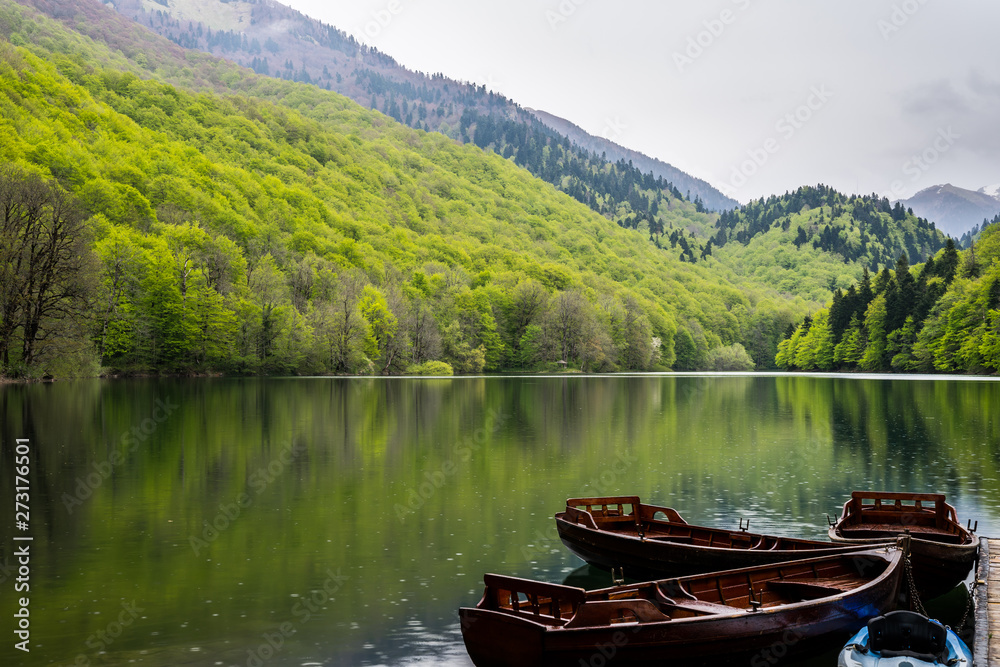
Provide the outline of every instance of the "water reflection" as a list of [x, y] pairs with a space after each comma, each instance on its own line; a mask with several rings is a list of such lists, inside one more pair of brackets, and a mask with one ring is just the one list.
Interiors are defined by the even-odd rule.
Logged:
[[[945, 491], [961, 517], [980, 521], [980, 534], [1000, 534], [1000, 425], [989, 413], [1000, 401], [998, 382], [770, 376], [613, 376], [609, 377], [402, 379], [231, 379], [92, 381], [0, 388], [3, 460], [11, 461], [14, 437], [32, 440], [33, 629], [46, 663], [71, 664], [80, 656], [94, 664], [208, 664], [327, 665], [466, 664], [455, 609], [478, 601], [486, 570], [562, 582], [581, 565], [557, 541], [552, 516], [570, 496], [624, 492], [677, 508], [690, 522], [735, 527], [741, 517], [751, 519], [754, 531], [825, 538], [827, 513], [835, 516], [853, 488]], [[93, 640], [132, 602], [144, 611], [110, 643]], [[13, 480], [6, 474], [0, 483], [3, 502], [11, 504]], [[9, 564], [12, 547], [4, 543], [0, 556]]]

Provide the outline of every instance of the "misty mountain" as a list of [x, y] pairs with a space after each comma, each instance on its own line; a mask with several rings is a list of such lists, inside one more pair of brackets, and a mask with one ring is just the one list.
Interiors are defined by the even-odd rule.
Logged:
[[904, 207], [912, 208], [917, 216], [936, 222], [937, 226], [952, 237], [959, 238], [965, 233], [1000, 213], [1000, 200], [996, 196], [998, 185], [991, 188], [983, 188], [978, 191], [968, 190], [949, 184], [928, 187], [908, 199], [900, 200]]
[[[681, 191], [686, 193], [690, 192], [691, 198], [699, 197], [707, 210], [720, 211], [734, 209], [740, 206], [739, 202], [726, 196], [705, 181], [694, 177], [667, 163], [634, 150], [626, 148], [605, 137], [594, 136], [569, 121], [544, 111], [531, 109], [530, 111], [544, 123], [583, 148], [599, 155], [606, 155], [608, 160], [630, 162], [642, 172], [650, 172], [672, 183]], [[609, 121], [608, 132], [614, 134], [622, 129], [615, 126], [615, 121]]]
[[1000, 224], [1000, 212], [992, 220], [988, 219], [984, 219], [983, 223], [975, 225], [972, 229], [965, 233], [959, 240], [958, 246], [969, 249], [973, 244], [978, 242], [984, 232], [989, 228]]
[[[341, 30], [308, 17], [291, 8], [269, 0], [110, 0], [109, 4], [120, 13], [185, 48], [208, 52], [272, 77], [308, 83], [342, 94], [362, 105], [381, 112], [412, 128], [439, 133], [464, 143], [473, 143], [504, 156], [619, 224], [638, 217], [670, 226], [669, 216], [657, 214], [682, 207], [688, 189], [699, 213], [706, 208], [728, 208], [736, 204], [711, 186], [665, 164], [633, 152], [619, 159], [609, 152], [606, 159], [590, 146], [600, 146], [600, 140], [580, 131], [570, 138], [515, 102], [480, 85], [453, 80], [440, 73], [428, 74], [408, 69], [389, 56], [363, 44]], [[374, 35], [384, 27], [375, 21], [364, 29]], [[544, 159], [554, 151], [560, 154], [558, 160]]]

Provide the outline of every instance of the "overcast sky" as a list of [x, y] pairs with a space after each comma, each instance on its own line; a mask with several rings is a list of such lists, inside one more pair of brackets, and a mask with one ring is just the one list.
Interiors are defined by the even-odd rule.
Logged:
[[520, 104], [562, 116], [589, 131], [668, 162], [743, 201], [820, 182], [844, 191], [907, 197], [925, 187], [946, 182], [973, 190], [1000, 182], [1000, 3], [995, 0], [688, 0], [282, 0], [300, 11], [344, 30], [410, 68], [486, 85]]

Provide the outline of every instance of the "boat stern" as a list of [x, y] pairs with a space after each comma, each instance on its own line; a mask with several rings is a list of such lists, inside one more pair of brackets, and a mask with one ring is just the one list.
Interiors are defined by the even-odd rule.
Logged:
[[459, 613], [462, 636], [468, 653], [476, 667], [512, 667], [518, 665], [530, 666], [543, 664], [544, 628], [529, 621], [511, 616], [501, 612], [476, 608], [460, 608]]

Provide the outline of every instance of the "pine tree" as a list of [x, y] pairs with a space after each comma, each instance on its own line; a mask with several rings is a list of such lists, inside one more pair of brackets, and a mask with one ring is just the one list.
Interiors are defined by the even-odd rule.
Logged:
[[870, 273], [867, 267], [865, 267], [860, 285], [858, 289], [858, 300], [856, 306], [856, 312], [862, 317], [873, 300], [875, 295], [871, 283]]
[[804, 228], [800, 226], [798, 229], [798, 233], [794, 241], [795, 245], [798, 247], [807, 242], [808, 238]]
[[904, 252], [897, 261], [894, 279], [887, 290], [886, 297], [886, 306], [887, 310], [886, 329], [891, 332], [902, 327], [907, 318], [911, 313], [914, 306], [916, 294], [916, 284], [909, 270], [909, 263]]
[[939, 259], [936, 267], [938, 275], [944, 279], [945, 283], [950, 283], [954, 278], [958, 267], [959, 259], [958, 254], [953, 239], [949, 238], [946, 243], [946, 246], [941, 258]]
[[855, 302], [857, 298], [856, 291], [853, 284], [846, 294], [840, 289], [835, 289], [829, 312], [829, 322], [830, 328], [833, 338], [835, 344], [840, 342], [843, 332], [847, 329], [850, 319], [854, 312]]
[[987, 306], [988, 309], [993, 310], [1000, 309], [1000, 278], [993, 280], [988, 291]]

